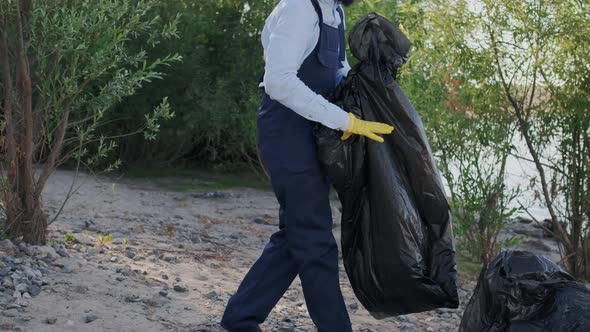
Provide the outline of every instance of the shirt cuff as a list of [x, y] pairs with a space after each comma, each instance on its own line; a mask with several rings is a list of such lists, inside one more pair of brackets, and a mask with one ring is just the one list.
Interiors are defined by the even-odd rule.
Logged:
[[325, 105], [332, 114], [333, 115], [329, 117], [330, 123], [325, 123], [323, 124], [332, 129], [336, 129], [344, 131], [350, 128], [350, 119], [347, 112], [346, 112], [336, 105], [326, 101]]

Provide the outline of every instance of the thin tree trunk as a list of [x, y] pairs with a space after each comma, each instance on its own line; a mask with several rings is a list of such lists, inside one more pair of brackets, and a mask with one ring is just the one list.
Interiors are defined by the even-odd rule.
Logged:
[[3, 76], [2, 77], [4, 93], [4, 102], [3, 104], [4, 118], [6, 125], [6, 135], [5, 139], [6, 145], [7, 175], [6, 173], [7, 183], [7, 187], [4, 193], [3, 201], [4, 200], [6, 212], [8, 217], [18, 214], [18, 209], [16, 208], [18, 197], [15, 193], [18, 188], [18, 173], [17, 149], [15, 137], [15, 128], [16, 122], [13, 117], [15, 102], [11, 67], [9, 62], [8, 39], [6, 29], [7, 25], [5, 17], [1, 22], [0, 31], [0, 56]]
[[[21, 237], [25, 242], [34, 243], [42, 243], [46, 242], [47, 222], [47, 217], [44, 213], [40, 197], [35, 196], [35, 187], [33, 169], [33, 129], [35, 125], [33, 115], [33, 96], [30, 67], [26, 51], [26, 38], [24, 30], [24, 21], [30, 11], [31, 1], [21, 1], [16, 2], [15, 22], [16, 29], [15, 48], [16, 88], [16, 97], [12, 96], [11, 84], [9, 84], [7, 104], [10, 112], [7, 119], [7, 134], [11, 136], [9, 146], [13, 145], [15, 151], [9, 151], [9, 176], [15, 179], [6, 191], [5, 199], [7, 214], [7, 220], [5, 231], [12, 237]], [[2, 53], [7, 52], [8, 39], [3, 28], [2, 43]], [[4, 70], [4, 81], [10, 81], [9, 71]], [[3, 67], [10, 64], [8, 57], [3, 57]], [[18, 119], [13, 116], [15, 110], [19, 110]]]
[[3, 106], [4, 114], [4, 118], [6, 125], [7, 160], [9, 161], [7, 177], [11, 186], [14, 185], [14, 181], [16, 170], [15, 168], [16, 152], [13, 115], [14, 102], [13, 89], [14, 91], [11, 73], [11, 69], [8, 57], [8, 43], [6, 29], [6, 23], [3, 19], [0, 29], [0, 57], [2, 61], [1, 65], [3, 74], [4, 102]]

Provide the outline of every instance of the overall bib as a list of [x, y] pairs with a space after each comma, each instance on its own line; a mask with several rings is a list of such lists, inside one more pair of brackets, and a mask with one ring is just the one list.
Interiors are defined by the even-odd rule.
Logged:
[[[338, 250], [332, 231], [332, 217], [329, 200], [329, 183], [319, 164], [313, 132], [316, 123], [302, 117], [264, 94], [257, 118], [259, 146], [262, 161], [270, 173], [273, 190], [280, 205], [279, 216], [279, 230], [271, 236], [261, 255], [247, 274], [235, 294], [229, 300], [221, 325], [230, 332], [257, 332], [259, 324], [263, 322], [298, 274], [300, 278], [307, 307], [312, 320], [320, 332], [342, 332], [353, 331], [339, 285]], [[298, 77], [313, 91], [326, 97], [333, 92], [339, 82], [339, 71], [345, 58], [344, 28], [342, 8], [337, 8], [343, 23], [337, 28], [324, 24], [320, 6], [316, 0], [311, 0], [319, 17], [320, 36], [317, 45], [298, 70]]]

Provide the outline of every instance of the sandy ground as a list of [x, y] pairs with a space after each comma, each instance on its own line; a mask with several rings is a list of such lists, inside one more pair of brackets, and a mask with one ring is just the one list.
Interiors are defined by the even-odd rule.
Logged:
[[[43, 272], [46, 283], [38, 296], [24, 300], [25, 306], [13, 306], [9, 313], [7, 309], [14, 300], [9, 292], [0, 293], [0, 307], [4, 311], [0, 318], [0, 329], [22, 331], [219, 331], [218, 322], [228, 299], [277, 227], [277, 204], [271, 191], [248, 189], [234, 189], [211, 193], [198, 191], [178, 192], [167, 190], [147, 180], [126, 180], [98, 177], [82, 174], [77, 182], [81, 186], [71, 198], [59, 218], [50, 227], [51, 244], [55, 247], [63, 246], [69, 256], [51, 260]], [[440, 310], [378, 321], [372, 318], [356, 300], [341, 266], [341, 284], [355, 331], [456, 331], [462, 314], [462, 308], [455, 310]], [[312, 331], [313, 327], [307, 313], [299, 280], [296, 280], [262, 327], [265, 331]], [[44, 202], [51, 215], [58, 210], [73, 178], [73, 172], [59, 171], [51, 179], [44, 194]], [[474, 283], [461, 281], [460, 292], [463, 302], [470, 296]], [[333, 201], [335, 237], [339, 234], [337, 202]], [[97, 237], [102, 234], [112, 234], [113, 240], [101, 245]], [[72, 233], [80, 243], [64, 243], [65, 233]]]

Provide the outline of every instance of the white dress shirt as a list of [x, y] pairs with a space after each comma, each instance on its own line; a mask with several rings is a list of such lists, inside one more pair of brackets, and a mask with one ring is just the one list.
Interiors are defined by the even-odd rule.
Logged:
[[[345, 111], [314, 92], [301, 81], [297, 76], [298, 71], [304, 61], [314, 50], [318, 41], [320, 32], [318, 16], [310, 0], [281, 0], [267, 19], [262, 34], [262, 44], [264, 49], [265, 67], [265, 74], [261, 84], [270, 98], [282, 104], [307, 119], [321, 123], [329, 128], [344, 130], [348, 129], [350, 125], [350, 119]], [[337, 8], [341, 3], [336, 0], [318, 0], [323, 14], [323, 22], [333, 27], [338, 27], [341, 21]], [[340, 72], [342, 77], [346, 76], [350, 68], [346, 59]]]

